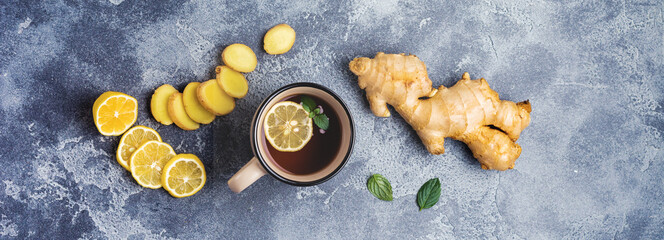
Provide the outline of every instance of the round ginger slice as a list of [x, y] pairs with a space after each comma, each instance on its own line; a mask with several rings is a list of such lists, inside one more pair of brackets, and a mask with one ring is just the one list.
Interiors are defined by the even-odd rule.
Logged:
[[247, 95], [248, 89], [248, 83], [246, 79], [243, 74], [232, 69], [226, 66], [219, 66], [215, 69], [216, 73], [216, 79], [218, 83], [227, 94], [232, 97], [237, 98], [242, 98]]
[[191, 119], [187, 114], [184, 107], [183, 101], [182, 94], [178, 92], [172, 94], [169, 98], [168, 103], [168, 113], [173, 122], [179, 127], [184, 130], [194, 130], [198, 129], [200, 125], [196, 122]]
[[155, 90], [154, 94], [152, 95], [151, 102], [150, 107], [151, 105], [151, 112], [155, 120], [165, 125], [169, 125], [173, 123], [173, 122], [168, 113], [168, 100], [170, 96], [174, 93], [178, 92], [174, 87], [168, 84], [164, 84]]
[[268, 30], [264, 37], [264, 49], [268, 54], [272, 54], [274, 55], [279, 54], [283, 54], [289, 51], [292, 47], [295, 41], [296, 36], [296, 32], [293, 28], [286, 24], [279, 24]]
[[199, 82], [190, 82], [185, 88], [182, 94], [184, 108], [188, 116], [194, 121], [203, 124], [209, 124], [215, 119], [215, 115], [209, 112], [199, 103], [196, 92], [198, 87], [201, 83]]
[[256, 68], [257, 64], [257, 59], [255, 54], [252, 49], [245, 45], [236, 43], [231, 45], [227, 47], [223, 50], [221, 55], [223, 63], [233, 69], [240, 72], [251, 72]]
[[234, 109], [235, 105], [234, 99], [225, 93], [214, 78], [207, 81], [200, 84], [197, 89], [197, 95], [199, 103], [208, 111], [218, 116], [225, 115], [229, 113]]

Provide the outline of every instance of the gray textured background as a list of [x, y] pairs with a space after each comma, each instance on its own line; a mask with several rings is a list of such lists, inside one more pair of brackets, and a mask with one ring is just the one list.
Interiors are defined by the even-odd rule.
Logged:
[[[1, 1], [0, 11], [0, 238], [278, 238], [356, 238], [437, 239], [449, 238], [518, 239], [572, 238], [591, 239], [629, 238], [664, 239], [664, 65], [663, 1], [554, 1], [506, 0], [423, 2], [410, 1], [302, 2], [281, 1], [277, 3], [172, 2], [155, 5], [141, 1], [104, 1]], [[373, 56], [377, 51], [415, 53], [426, 63], [435, 86], [452, 84], [467, 70], [473, 78], [485, 77], [502, 98], [515, 101], [528, 99], [533, 103], [532, 122], [517, 142], [524, 148], [514, 170], [503, 172], [481, 170], [464, 143], [446, 141], [447, 154], [430, 156], [413, 131], [399, 116], [383, 119], [374, 117], [346, 64], [356, 56]], [[282, 85], [301, 81], [316, 82], [330, 87], [346, 100], [357, 124], [356, 148], [346, 167], [332, 180], [314, 187], [293, 187], [266, 176], [241, 194], [231, 193], [225, 182], [252, 156], [247, 132], [253, 112], [263, 98]], [[176, 200], [163, 190], [142, 189], [114, 159], [119, 137], [102, 137], [95, 129], [91, 115], [92, 103], [100, 93], [111, 90], [125, 92], [139, 99], [138, 123], [155, 128], [176, 151], [198, 154], [207, 167], [208, 183], [196, 196]], [[156, 123], [149, 114], [149, 98], [155, 88], [167, 82], [181, 90], [189, 82], [210, 79], [223, 47], [236, 42], [247, 44], [257, 53], [259, 64], [254, 72], [247, 74], [251, 90], [232, 113], [192, 132]], [[262, 50], [262, 37], [269, 27], [284, 22], [294, 26], [298, 38], [291, 52], [271, 57]], [[439, 177], [443, 186], [440, 202], [433, 208], [419, 212], [414, 199], [419, 186], [432, 177]], [[395, 201], [380, 202], [365, 189], [366, 178], [379, 172], [393, 182]]]

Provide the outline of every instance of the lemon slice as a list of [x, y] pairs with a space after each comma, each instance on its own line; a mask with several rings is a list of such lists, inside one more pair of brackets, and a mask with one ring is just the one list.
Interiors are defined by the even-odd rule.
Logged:
[[275, 149], [284, 152], [293, 152], [298, 151], [304, 147], [309, 141], [313, 135], [312, 119], [308, 117], [308, 114], [300, 104], [290, 101], [284, 101], [276, 104], [268, 111], [264, 124], [264, 129], [266, 138]]
[[93, 105], [93, 116], [95, 125], [101, 134], [107, 136], [119, 136], [132, 126], [135, 122], [137, 118], [137, 101], [135, 98], [123, 93], [109, 91], [100, 95], [95, 101]]
[[178, 154], [165, 164], [161, 178], [161, 182], [165, 190], [166, 190], [174, 197], [179, 198], [191, 196], [199, 191], [204, 185], [206, 181], [206, 174], [204, 166], [197, 156], [190, 154]]
[[130, 129], [121, 137], [120, 142], [117, 149], [116, 158], [119, 164], [126, 169], [130, 171], [129, 165], [129, 161], [132, 154], [137, 149], [142, 145], [148, 141], [152, 140], [161, 141], [161, 137], [154, 129], [144, 126], [139, 125], [134, 127]]
[[139, 185], [148, 188], [156, 189], [162, 187], [161, 180], [162, 168], [163, 170], [165, 164], [175, 155], [175, 153], [171, 146], [165, 143], [159, 141], [151, 140], [142, 145], [131, 155], [129, 164], [132, 175]]

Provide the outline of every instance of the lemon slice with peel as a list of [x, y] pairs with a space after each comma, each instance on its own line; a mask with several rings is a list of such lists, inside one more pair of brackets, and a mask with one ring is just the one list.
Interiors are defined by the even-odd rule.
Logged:
[[166, 190], [174, 197], [179, 198], [191, 196], [199, 191], [204, 185], [206, 181], [206, 174], [204, 166], [197, 156], [190, 154], [178, 154], [165, 164], [161, 178], [161, 182], [165, 190]]
[[161, 178], [162, 170], [167, 162], [175, 155], [175, 153], [171, 146], [165, 143], [159, 141], [151, 140], [142, 145], [131, 155], [129, 167], [132, 175], [139, 185], [148, 188], [156, 189], [162, 187]]
[[93, 105], [93, 116], [95, 125], [100, 133], [106, 136], [119, 136], [132, 126], [135, 122], [137, 118], [137, 100], [133, 97], [123, 93], [117, 92], [109, 91], [100, 95], [95, 101]]
[[275, 149], [284, 152], [293, 152], [301, 150], [309, 141], [313, 135], [312, 119], [308, 117], [308, 114], [300, 104], [290, 101], [284, 101], [276, 104], [268, 111], [264, 123], [264, 129], [266, 138]]
[[135, 151], [142, 145], [148, 141], [152, 140], [161, 141], [160, 135], [153, 129], [142, 125], [137, 126], [133, 127], [126, 132], [124, 134], [121, 138], [117, 150], [116, 154], [116, 158], [119, 164], [126, 169], [130, 171], [129, 165], [129, 161], [132, 154]]

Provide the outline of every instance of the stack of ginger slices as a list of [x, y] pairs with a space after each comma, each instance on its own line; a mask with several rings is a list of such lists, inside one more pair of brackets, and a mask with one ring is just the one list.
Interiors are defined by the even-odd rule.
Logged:
[[169, 125], [173, 123], [184, 130], [195, 130], [199, 128], [201, 124], [208, 124], [212, 122], [216, 116], [222, 116], [230, 113], [235, 107], [235, 98], [242, 98], [248, 93], [248, 84], [246, 79], [243, 74], [234, 70], [227, 66], [220, 66], [215, 69], [216, 73], [216, 79], [212, 79], [204, 82], [192, 82], [187, 85], [182, 93], [169, 84], [165, 84], [156, 89], [151, 100], [151, 111], [155, 120], [165, 125]]
[[151, 100], [151, 111], [155, 120], [167, 126], [174, 123], [183, 130], [197, 130], [201, 124], [209, 124], [218, 116], [229, 114], [235, 107], [235, 99], [243, 98], [248, 93], [248, 82], [242, 73], [251, 72], [256, 68], [257, 62], [256, 55], [248, 46], [241, 44], [232, 44], [224, 49], [222, 53], [222, 59], [225, 65], [216, 67], [216, 78], [203, 82], [192, 82], [187, 85], [182, 93], [169, 84], [165, 84], [156, 89]]

